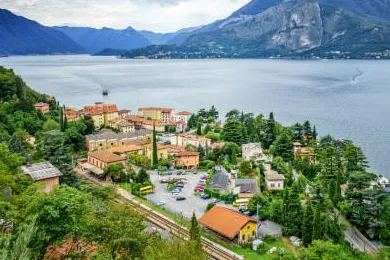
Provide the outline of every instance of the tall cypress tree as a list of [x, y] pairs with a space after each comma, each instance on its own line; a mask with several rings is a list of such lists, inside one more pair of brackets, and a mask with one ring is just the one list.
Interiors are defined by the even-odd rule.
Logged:
[[292, 235], [296, 236], [301, 237], [302, 231], [303, 210], [302, 207], [301, 202], [299, 198], [299, 191], [298, 187], [296, 183], [294, 183], [288, 198], [288, 202], [286, 208], [287, 211], [283, 229], [283, 233], [287, 235]]
[[200, 136], [201, 134], [202, 136], [202, 132], [201, 128], [202, 124], [199, 122], [198, 121], [196, 134]]
[[317, 203], [317, 204], [314, 217], [313, 223], [313, 227], [312, 240], [320, 240], [322, 236], [322, 232], [323, 228], [322, 229], [321, 214], [321, 207], [320, 203]]
[[197, 249], [201, 250], [202, 246], [201, 239], [200, 230], [197, 219], [196, 218], [194, 211], [191, 219], [190, 236], [191, 241], [193, 241], [194, 242]]
[[316, 130], [316, 126], [313, 126], [312, 136], [314, 140], [316, 140], [318, 136], [318, 134]]
[[63, 111], [62, 107], [59, 107], [59, 119], [60, 129], [63, 133], [64, 129], [64, 124]]
[[263, 141], [263, 145], [265, 149], [269, 149], [269, 148], [275, 140], [276, 139], [275, 130], [275, 122], [273, 112], [271, 112], [269, 116], [269, 119], [266, 121], [264, 135]]
[[339, 170], [337, 174], [336, 184], [335, 187], [334, 202], [336, 206], [340, 202], [342, 198], [341, 193], [341, 185], [342, 179], [341, 181], [342, 177], [341, 175], [342, 173], [340, 169]]
[[231, 159], [231, 164], [233, 165], [237, 165], [237, 155], [235, 149], [232, 150]]
[[312, 206], [309, 203], [306, 208], [304, 217], [303, 221], [302, 234], [302, 241], [304, 246], [307, 246], [312, 242], [313, 226], [314, 215]]
[[153, 143], [152, 150], [153, 148], [152, 155], [152, 163], [153, 167], [157, 167], [158, 165], [158, 159], [157, 142], [155, 127], [155, 124], [153, 127]]

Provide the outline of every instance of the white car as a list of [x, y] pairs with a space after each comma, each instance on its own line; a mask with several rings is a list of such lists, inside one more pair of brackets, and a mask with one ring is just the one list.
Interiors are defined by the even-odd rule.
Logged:
[[178, 194], [180, 193], [172, 193], [172, 197], [174, 198], [180, 195]]
[[157, 202], [157, 206], [162, 206], [166, 204], [167, 203], [163, 200], [161, 200]]

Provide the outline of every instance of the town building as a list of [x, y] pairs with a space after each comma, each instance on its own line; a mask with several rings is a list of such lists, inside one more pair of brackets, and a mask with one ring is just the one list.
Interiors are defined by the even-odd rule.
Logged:
[[182, 166], [187, 169], [194, 168], [198, 168], [199, 166], [199, 153], [197, 152], [182, 151], [184, 152], [180, 152], [176, 155], [175, 162], [176, 166]]
[[135, 130], [139, 130], [142, 129], [144, 119], [138, 116], [131, 115], [127, 115], [129, 116], [124, 117], [125, 120], [130, 123], [133, 123], [135, 127]]
[[316, 163], [317, 155], [314, 148], [308, 147], [302, 147], [296, 150], [294, 148], [294, 155], [295, 159], [300, 160], [304, 160], [306, 157], [308, 160], [311, 164], [315, 164]]
[[[157, 154], [158, 160], [161, 160], [168, 159], [168, 149], [166, 146], [157, 144]], [[147, 144], [142, 146], [145, 148], [144, 153], [144, 154], [152, 163], [153, 159], [153, 145], [151, 144]]]
[[254, 218], [249, 217], [238, 212], [230, 209], [215, 205], [200, 218], [198, 222], [210, 230], [225, 238], [229, 240], [240, 244], [244, 244], [249, 243], [256, 238], [256, 234], [257, 222]]
[[80, 115], [78, 110], [75, 108], [66, 108], [64, 112], [64, 116], [66, 117], [67, 121], [71, 122], [76, 121], [80, 119]]
[[125, 133], [130, 133], [135, 131], [135, 124], [124, 120], [122, 120], [117, 124], [117, 128], [120, 132]]
[[161, 144], [168, 144], [177, 145], [177, 134], [170, 133], [168, 134], [164, 133], [166, 134], [162, 134], [157, 136], [158, 140]]
[[265, 169], [265, 171], [264, 176], [265, 174], [265, 180], [268, 190], [280, 190], [284, 189], [284, 182], [285, 178], [284, 175], [282, 175], [273, 170], [272, 170], [270, 165], [266, 164], [264, 167]]
[[50, 110], [50, 105], [46, 103], [40, 102], [38, 104], [37, 102], [34, 106], [35, 109], [40, 110], [43, 114], [44, 112], [44, 114], [49, 112]]
[[22, 170], [24, 174], [29, 175], [31, 179], [35, 182], [40, 183], [44, 183], [45, 187], [43, 191], [48, 192], [52, 191], [55, 186], [59, 185], [59, 178], [62, 174], [60, 171], [49, 162], [44, 162], [25, 166], [22, 166]]
[[155, 131], [160, 132], [164, 132], [165, 128], [166, 127], [162, 124], [151, 120], [143, 120], [142, 123], [142, 128], [145, 129], [151, 130], [155, 129]]
[[92, 118], [96, 127], [100, 127], [104, 125], [108, 125], [110, 120], [117, 118], [119, 118], [118, 107], [114, 104], [107, 104], [100, 102], [96, 102], [95, 105], [91, 106], [84, 106], [82, 113], [85, 115], [90, 115]]
[[145, 108], [139, 108], [138, 111], [138, 116], [143, 118], [147, 120], [152, 120], [160, 123], [165, 124], [169, 123], [173, 118], [174, 114], [174, 110], [170, 108], [149, 107], [143, 107]]
[[187, 126], [189, 118], [191, 117], [191, 113], [186, 111], [181, 111], [183, 112], [178, 112], [174, 117], [174, 122], [181, 122], [181, 121], [185, 123]]
[[248, 161], [252, 160], [256, 161], [259, 160], [263, 160], [265, 159], [265, 155], [264, 154], [261, 146], [260, 143], [249, 143], [247, 144], [243, 144], [242, 147], [242, 156], [243, 160]]
[[298, 150], [302, 148], [302, 144], [299, 142], [294, 142], [293, 145], [293, 151], [294, 153], [298, 151]]
[[131, 110], [123, 109], [124, 110], [120, 110], [119, 109], [118, 114], [120, 118], [124, 118], [131, 115]]
[[206, 146], [211, 147], [211, 139], [210, 139], [200, 136], [189, 134], [179, 134], [177, 137], [177, 143], [174, 145], [177, 145], [186, 147], [187, 145], [191, 145], [195, 147], [197, 147], [202, 146], [205, 150]]
[[208, 188], [213, 190], [217, 190], [221, 193], [227, 193], [228, 191], [229, 179], [229, 175], [226, 173], [222, 171], [217, 171], [211, 178]]
[[88, 153], [88, 163], [97, 167], [101, 169], [103, 169], [108, 166], [114, 164], [122, 164], [125, 170], [126, 168], [126, 159], [120, 156], [115, 154], [108, 151], [95, 151], [97, 152], [92, 152]]
[[90, 135], [85, 136], [85, 145], [87, 150], [90, 151], [105, 150], [114, 147], [118, 147], [127, 145], [131, 144], [135, 141], [139, 140], [145, 143], [150, 143], [152, 140], [152, 131], [144, 129], [132, 132], [126, 133], [116, 133], [109, 129], [103, 129], [96, 134]]
[[253, 178], [254, 179], [235, 179], [233, 180], [234, 184], [233, 186], [235, 187], [233, 193], [234, 194], [239, 196], [237, 197], [241, 199], [248, 198], [252, 198], [254, 194], [255, 194], [261, 191], [260, 190], [257, 180]]

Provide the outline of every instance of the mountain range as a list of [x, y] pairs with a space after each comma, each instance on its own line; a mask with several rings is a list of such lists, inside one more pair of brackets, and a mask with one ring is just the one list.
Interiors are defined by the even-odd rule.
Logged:
[[380, 54], [390, 48], [390, 0], [253, 0], [229, 16], [225, 18], [203, 26], [187, 28], [171, 33], [157, 33], [149, 31], [138, 31], [130, 27], [123, 30], [117, 30], [104, 27], [100, 29], [85, 27], [47, 27], [22, 17], [17, 16], [6, 10], [0, 10], [0, 55], [27, 54], [82, 53], [105, 55], [120, 55], [129, 59], [140, 56], [151, 58], [252, 58], [276, 56], [310, 58], [314, 56], [327, 57], [331, 54], [339, 58], [368, 58], [367, 53]]

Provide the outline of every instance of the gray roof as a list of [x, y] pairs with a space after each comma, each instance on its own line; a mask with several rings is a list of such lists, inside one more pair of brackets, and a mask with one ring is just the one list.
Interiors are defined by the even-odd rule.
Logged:
[[224, 173], [220, 172], [218, 172], [213, 175], [208, 187], [211, 189], [224, 189], [227, 187], [228, 183], [228, 175]]
[[152, 135], [152, 131], [151, 130], [143, 129], [136, 131], [128, 133], [116, 133], [112, 131], [107, 131], [103, 129], [99, 133], [92, 135], [88, 135], [88, 137], [89, 141], [108, 140], [114, 140], [129, 139], [133, 139], [139, 137], [145, 136]]
[[236, 187], [240, 187], [240, 193], [255, 193], [260, 191], [259, 187], [258, 187], [256, 179], [235, 179], [235, 185]]
[[23, 169], [24, 174], [28, 175], [35, 181], [37, 181], [52, 178], [61, 176], [62, 174], [60, 171], [49, 162], [43, 162], [41, 163], [34, 164], [32, 165], [22, 166], [22, 171]]
[[238, 186], [248, 184], [255, 184], [257, 183], [256, 179], [252, 179], [254, 178], [250, 179], [235, 179], [235, 185]]

